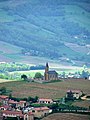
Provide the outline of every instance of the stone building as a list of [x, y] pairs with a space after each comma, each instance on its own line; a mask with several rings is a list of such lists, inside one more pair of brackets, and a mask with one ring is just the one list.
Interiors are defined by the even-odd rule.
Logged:
[[68, 90], [66, 96], [66, 98], [71, 99], [73, 100], [78, 99], [82, 96], [83, 92], [79, 90]]
[[49, 70], [49, 66], [47, 62], [46, 64], [44, 76], [44, 79], [48, 81], [49, 80], [58, 80], [58, 73], [54, 70]]

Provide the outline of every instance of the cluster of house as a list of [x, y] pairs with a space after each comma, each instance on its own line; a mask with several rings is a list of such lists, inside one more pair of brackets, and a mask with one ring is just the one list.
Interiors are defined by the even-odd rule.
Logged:
[[[1, 120], [8, 118], [8, 117], [15, 118], [15, 117], [19, 119], [18, 120], [22, 119], [25, 120], [34, 120], [34, 118], [40, 118], [45, 116], [51, 113], [52, 111], [52, 110], [45, 106], [46, 107], [29, 107], [28, 103], [25, 101], [19, 101], [19, 102], [9, 99], [9, 97], [4, 95], [0, 95], [0, 103], [2, 103], [1, 107], [0, 105], [0, 110], [2, 114], [2, 119], [0, 119]], [[38, 103], [44, 103], [48, 104], [53, 102], [52, 99], [40, 99], [39, 98]]]
[[[6, 119], [6, 118], [11, 117], [13, 118], [16, 117], [18, 118], [18, 120], [22, 119], [25, 120], [34, 120], [34, 118], [41, 118], [45, 116], [46, 116], [52, 112], [52, 109], [49, 108], [45, 106], [43, 107], [30, 107], [28, 102], [26, 101], [15, 101], [11, 99], [9, 99], [9, 97], [4, 95], [0, 95], [0, 102], [2, 105], [0, 106], [0, 110], [2, 114], [2, 119], [0, 117], [0, 120]], [[83, 94], [83, 92], [79, 90], [68, 90], [66, 94], [66, 97], [64, 97], [70, 100], [74, 99], [75, 100], [79, 99]], [[37, 104], [53, 104], [56, 102], [51, 99], [43, 98], [39, 98], [37, 102]]]

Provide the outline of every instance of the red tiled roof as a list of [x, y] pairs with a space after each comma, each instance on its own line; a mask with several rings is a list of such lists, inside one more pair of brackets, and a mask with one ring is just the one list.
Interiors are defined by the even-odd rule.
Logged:
[[39, 108], [34, 108], [34, 110], [39, 111], [49, 110], [49, 108], [47, 107], [37, 107]]
[[9, 100], [9, 104], [17, 104], [18, 102], [13, 100]]
[[10, 97], [4, 95], [0, 95], [1, 100], [2, 99], [6, 99]]
[[18, 103], [23, 104], [21, 103], [26, 103], [26, 101], [21, 101]]
[[4, 108], [8, 109], [10, 107], [7, 105], [3, 105], [1, 106], [0, 107], [0, 108]]
[[45, 101], [52, 102], [53, 100], [52, 99], [48, 99], [40, 98], [39, 101]]
[[14, 115], [18, 116], [23, 117], [23, 115], [21, 111], [12, 111], [6, 110], [2, 112], [3, 114], [8, 115]]
[[[24, 117], [24, 113], [23, 115], [21, 111], [12, 111], [6, 110], [2, 112], [3, 114], [8, 115], [14, 115], [22, 117]], [[33, 113], [31, 112], [26, 113], [29, 115], [33, 115]]]

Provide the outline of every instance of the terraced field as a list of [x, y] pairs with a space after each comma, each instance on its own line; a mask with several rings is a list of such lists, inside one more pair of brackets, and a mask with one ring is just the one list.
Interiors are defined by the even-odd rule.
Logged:
[[90, 120], [90, 116], [89, 115], [85, 115], [75, 114], [70, 114], [66, 113], [68, 114], [62, 113], [58, 113], [50, 115], [49, 116], [43, 119], [44, 120]]
[[61, 98], [64, 96], [65, 96], [66, 92], [68, 89], [81, 90], [85, 93], [89, 94], [90, 92], [90, 81], [82, 79], [69, 79], [71, 80], [65, 79], [67, 80], [63, 80], [60, 82], [49, 83], [43, 84], [33, 82], [31, 83], [32, 82], [18, 81], [8, 82], [4, 83], [0, 83], [0, 87], [4, 86], [8, 89], [12, 90], [13, 91], [12, 94], [17, 97], [23, 97], [34, 96], [32, 97], [36, 96], [48, 98], [54, 98], [52, 99]]

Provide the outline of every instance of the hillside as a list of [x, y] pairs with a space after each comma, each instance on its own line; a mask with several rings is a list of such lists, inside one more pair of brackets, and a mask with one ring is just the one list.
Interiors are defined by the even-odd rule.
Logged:
[[[86, 0], [82, 0], [82, 2], [79, 0], [73, 1], [75, 0], [44, 0], [46, 1], [40, 0], [11, 0], [1, 0], [0, 3], [0, 41], [3, 41], [19, 47], [22, 47], [21, 52], [24, 55], [33, 56], [46, 57], [52, 59], [54, 59], [67, 62], [67, 61], [72, 64], [76, 64], [77, 66], [77, 61], [81, 61], [88, 64], [90, 63], [90, 6], [90, 1]], [[0, 54], [1, 58], [3, 57]]]
[[20, 59], [21, 59], [21, 54], [20, 56], [22, 48], [20, 47], [18, 47], [14, 45], [12, 45], [8, 43], [1, 41], [0, 42], [0, 62], [9, 62], [16, 61]]
[[[50, 98], [54, 99], [63, 98], [61, 97], [65, 96], [67, 90], [71, 89], [74, 90], [82, 90], [85, 94], [89, 94], [90, 92], [90, 88], [89, 90], [90, 85], [90, 81], [89, 80], [79, 79], [66, 79], [68, 80], [63, 80], [59, 82], [53, 82], [44, 84], [43, 82], [43, 84], [39, 83], [31, 82], [30, 83], [25, 81], [19, 81], [7, 82], [3, 82], [0, 80], [3, 83], [0, 83], [0, 88], [4, 86], [5, 87], [10, 90], [12, 90], [12, 95], [16, 97], [26, 97], [30, 96], [34, 97], [38, 95], [38, 97], [43, 98]], [[90, 105], [88, 101], [87, 100], [85, 104], [89, 105], [88, 106]]]
[[65, 119], [70, 120], [89, 120], [89, 115], [82, 115], [78, 114], [66, 113], [67, 114], [63, 113], [54, 113], [56, 114], [52, 114], [45, 118], [42, 119], [45, 120], [67, 120]]

